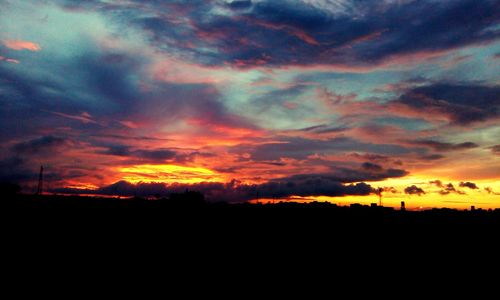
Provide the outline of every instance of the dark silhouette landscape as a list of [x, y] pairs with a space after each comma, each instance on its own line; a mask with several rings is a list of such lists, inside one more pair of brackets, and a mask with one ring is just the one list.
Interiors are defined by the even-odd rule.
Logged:
[[392, 232], [403, 230], [425, 230], [448, 229], [457, 232], [461, 230], [493, 229], [500, 226], [500, 209], [480, 209], [459, 210], [446, 208], [412, 211], [379, 206], [375, 202], [371, 205], [352, 204], [348, 206], [340, 206], [326, 202], [316, 202], [300, 203], [277, 200], [273, 203], [233, 203], [205, 201], [203, 193], [193, 191], [186, 191], [182, 193], [172, 193], [169, 197], [150, 199], [136, 197], [126, 198], [98, 197], [94, 196], [40, 195], [19, 194], [13, 186], [4, 192], [6, 197], [1, 204], [10, 217], [16, 219], [18, 223], [25, 224], [51, 225], [68, 224], [91, 226], [117, 223], [142, 225], [149, 224], [158, 230], [162, 226], [178, 225], [199, 227], [202, 231], [207, 229], [228, 231], [237, 228], [260, 232], [264, 234], [278, 230], [282, 233], [290, 233], [311, 230], [315, 232], [329, 231], [342, 232], [358, 231], [365, 232], [381, 230]]

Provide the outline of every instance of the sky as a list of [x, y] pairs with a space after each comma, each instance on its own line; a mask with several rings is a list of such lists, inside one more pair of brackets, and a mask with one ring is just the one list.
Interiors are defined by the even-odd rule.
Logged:
[[44, 165], [44, 187], [46, 192], [152, 196], [187, 190], [201, 190], [209, 200], [236, 202], [258, 199], [319, 200], [341, 204], [378, 202], [377, 191], [382, 190], [383, 205], [396, 206], [405, 200], [407, 207], [500, 208], [500, 0], [489, 0], [196, 0], [190, 1], [130, 0], [48, 1], [0, 0], [0, 181], [20, 184], [25, 192], [36, 191], [40, 166]]

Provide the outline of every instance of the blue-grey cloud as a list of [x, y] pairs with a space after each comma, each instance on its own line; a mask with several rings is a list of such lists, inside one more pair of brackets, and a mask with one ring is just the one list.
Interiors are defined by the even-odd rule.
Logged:
[[50, 136], [45, 136], [27, 141], [18, 143], [13, 146], [12, 149], [16, 154], [21, 155], [26, 154], [30, 155], [35, 154], [46, 154], [48, 150], [53, 154], [60, 148], [67, 145], [68, 141], [64, 138], [48, 135]]
[[[346, 1], [342, 7], [326, 2], [321, 6], [302, 1], [234, 1], [230, 2], [216, 1], [171, 1], [167, 3], [155, 1], [141, 1], [121, 3], [110, 3], [102, 1], [84, 1], [58, 1], [67, 7], [99, 11], [106, 13], [125, 25], [133, 25], [150, 33], [152, 42], [157, 48], [169, 51], [173, 49], [181, 55], [203, 63], [220, 65], [227, 63], [243, 67], [263, 65], [285, 65], [340, 64], [356, 66], [377, 63], [395, 56], [423, 52], [439, 52], [479, 43], [485, 43], [498, 39], [500, 32], [495, 29], [500, 19], [500, 4], [495, 0], [482, 0], [435, 1], [429, 0], [398, 2], [359, 0]], [[225, 7], [232, 13], [216, 13]]]
[[373, 144], [361, 142], [351, 138], [342, 137], [325, 140], [320, 140], [300, 138], [283, 138], [277, 142], [258, 145], [254, 146], [246, 145], [235, 146], [232, 151], [239, 153], [250, 153], [250, 159], [256, 161], [266, 161], [279, 160], [283, 158], [305, 159], [311, 155], [316, 154], [320, 154], [339, 153], [355, 151], [361, 151], [378, 154], [382, 154], [403, 155], [412, 152], [403, 146], [387, 144]]
[[430, 148], [435, 151], [442, 152], [450, 151], [463, 150], [471, 149], [479, 147], [480, 146], [476, 144], [471, 142], [465, 142], [456, 144], [450, 143], [441, 142], [433, 140], [408, 140], [404, 142], [411, 145], [427, 147]]
[[[400, 98], [390, 103], [389, 106], [400, 106], [404, 108], [422, 114], [420, 115], [439, 116], [448, 118], [451, 124], [463, 126], [478, 122], [482, 122], [498, 118], [500, 111], [500, 86], [487, 86], [469, 83], [470, 84], [444, 83], [437, 83], [407, 90]], [[432, 146], [440, 150], [443, 149], [448, 150], [454, 146], [441, 145], [434, 143]], [[457, 148], [473, 148], [474, 144], [463, 144]]]

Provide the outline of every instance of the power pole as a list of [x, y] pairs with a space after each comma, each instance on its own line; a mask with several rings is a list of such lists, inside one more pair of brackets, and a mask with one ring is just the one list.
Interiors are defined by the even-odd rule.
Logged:
[[41, 165], [40, 168], [39, 178], [38, 182], [38, 186], [36, 194], [39, 195], [41, 195], [43, 192], [43, 165]]

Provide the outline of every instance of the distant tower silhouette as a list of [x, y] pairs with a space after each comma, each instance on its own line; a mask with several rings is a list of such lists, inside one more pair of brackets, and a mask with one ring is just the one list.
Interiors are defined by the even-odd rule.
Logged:
[[39, 178], [38, 182], [38, 186], [36, 194], [39, 195], [41, 195], [43, 192], [43, 165], [41, 165], [40, 168]]
[[405, 211], [405, 201], [401, 201], [401, 205], [400, 209], [401, 211]]
[[378, 188], [377, 193], [377, 194], [379, 197], [379, 206], [382, 206], [383, 202], [382, 204], [382, 193], [383, 189], [382, 188]]

